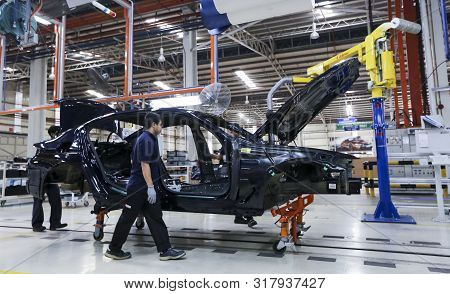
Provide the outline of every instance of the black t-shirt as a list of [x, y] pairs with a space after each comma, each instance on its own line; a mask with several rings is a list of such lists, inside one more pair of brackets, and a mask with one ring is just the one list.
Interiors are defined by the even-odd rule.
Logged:
[[157, 137], [145, 130], [138, 138], [135, 143], [132, 153], [131, 157], [132, 161], [132, 165], [130, 178], [127, 186], [127, 190], [136, 191], [141, 190], [146, 192], [147, 186], [142, 171], [141, 162], [150, 163], [151, 175], [152, 179], [155, 186], [159, 185], [160, 175], [159, 165], [160, 161], [160, 156], [158, 142]]

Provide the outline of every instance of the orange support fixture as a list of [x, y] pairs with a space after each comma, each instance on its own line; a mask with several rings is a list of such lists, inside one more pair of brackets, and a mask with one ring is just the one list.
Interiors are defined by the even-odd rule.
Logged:
[[107, 210], [105, 209], [101, 209], [97, 215], [96, 218], [95, 230], [94, 231], [93, 236], [96, 241], [100, 241], [103, 239], [104, 235], [104, 218], [107, 212]]
[[[184, 6], [194, 4], [198, 1], [190, 0], [165, 0], [163, 1], [137, 1], [135, 4], [135, 14], [145, 14], [156, 11], [162, 9], [167, 9], [180, 6]], [[91, 25], [104, 23], [112, 20], [109, 15], [104, 14], [96, 12], [91, 13], [87, 13], [76, 17], [71, 17], [67, 22], [67, 29], [75, 29]], [[121, 18], [126, 17], [126, 12], [118, 8], [121, 6], [112, 6], [111, 9], [116, 10], [117, 8], [117, 19]]]
[[[125, 101], [145, 99], [155, 99], [169, 96], [174, 95], [179, 95], [191, 93], [199, 93], [205, 88], [201, 87], [196, 87], [194, 88], [189, 88], [181, 89], [166, 91], [161, 91], [149, 93], [138, 95], [113, 97], [107, 97], [103, 98], [91, 99], [91, 101], [102, 103], [108, 103], [112, 102]], [[37, 106], [27, 107], [20, 109], [13, 109], [5, 111], [0, 111], [0, 116], [5, 115], [10, 115], [14, 114], [40, 110], [44, 110], [48, 109], [59, 108], [59, 105], [55, 103], [56, 104], [48, 104]]]
[[303, 225], [303, 217], [305, 208], [311, 204], [314, 200], [314, 194], [304, 196], [300, 194], [295, 200], [287, 202], [287, 203], [276, 209], [272, 209], [271, 212], [273, 217], [280, 216], [279, 221], [281, 225], [281, 230], [280, 237], [283, 239], [293, 239], [294, 243], [298, 241], [298, 234], [300, 233], [298, 230], [299, 225]]
[[215, 70], [214, 61], [215, 57], [214, 52], [214, 37], [212, 34], [210, 37], [210, 42], [211, 48], [210, 53], [210, 57], [211, 65], [210, 63], [211, 75], [211, 83], [212, 85], [215, 81]]

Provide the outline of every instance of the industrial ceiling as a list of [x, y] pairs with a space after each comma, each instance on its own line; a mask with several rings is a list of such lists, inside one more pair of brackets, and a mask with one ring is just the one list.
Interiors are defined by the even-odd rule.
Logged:
[[[229, 120], [249, 127], [260, 124], [264, 120], [267, 109], [266, 96], [271, 87], [283, 76], [305, 75], [306, 68], [322, 61], [364, 40], [369, 28], [366, 0], [342, 0], [338, 1], [316, 1], [318, 7], [314, 11], [276, 18], [230, 28], [219, 41], [219, 51], [220, 81], [230, 88], [232, 95], [231, 107], [223, 114]], [[209, 34], [202, 26], [197, 1], [178, 0], [174, 1], [156, 1], [136, 0], [134, 58], [133, 93], [160, 90], [152, 84], [156, 81], [162, 81], [171, 87], [183, 88], [183, 53], [182, 30], [197, 30], [199, 77], [199, 85], [207, 85], [210, 81]], [[123, 87], [124, 21], [119, 15], [114, 19], [109, 18], [88, 5], [67, 17], [65, 97], [88, 98], [86, 90], [92, 89], [86, 77], [86, 69], [97, 68], [109, 75], [115, 94], [120, 95]], [[345, 103], [353, 105], [354, 116], [361, 121], [370, 120], [371, 112], [367, 88], [368, 76], [362, 69], [360, 78], [351, 90], [328, 106], [314, 122], [333, 122], [338, 118], [347, 117]], [[28, 84], [29, 59], [52, 55], [54, 40], [50, 27], [39, 26], [41, 45], [23, 51], [10, 47], [7, 56], [7, 66], [16, 70], [6, 75], [10, 83], [21, 81]], [[385, 0], [371, 0], [373, 28], [389, 19]], [[256, 85], [256, 89], [249, 89], [235, 74], [235, 70], [244, 70]], [[279, 107], [291, 94], [284, 87], [275, 96], [275, 108]], [[316, 40], [310, 40], [313, 18], [316, 22], [320, 38]], [[167, 62], [161, 63], [157, 62], [162, 46]], [[120, 10], [112, 1], [99, 1], [115, 10]], [[52, 83], [50, 79], [48, 89], [52, 89]]]

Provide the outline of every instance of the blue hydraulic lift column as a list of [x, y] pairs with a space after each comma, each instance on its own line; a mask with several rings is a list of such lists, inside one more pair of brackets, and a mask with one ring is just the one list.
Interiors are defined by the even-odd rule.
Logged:
[[383, 97], [371, 99], [373, 114], [373, 126], [375, 138], [377, 158], [378, 179], [379, 193], [380, 198], [374, 214], [364, 214], [362, 220], [364, 222], [398, 223], [411, 224], [416, 224], [415, 220], [409, 215], [400, 216], [391, 199], [388, 163], [387, 145], [386, 134], [386, 128], [384, 112], [384, 104], [385, 98]]

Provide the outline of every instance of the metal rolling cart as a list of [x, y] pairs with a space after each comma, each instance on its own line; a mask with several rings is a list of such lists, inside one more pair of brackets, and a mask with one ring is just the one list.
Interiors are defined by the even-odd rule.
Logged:
[[4, 207], [8, 200], [9, 201], [14, 200], [19, 201], [19, 200], [31, 198], [27, 191], [26, 186], [26, 181], [28, 180], [27, 171], [27, 163], [19, 163], [8, 161], [1, 161], [0, 163], [2, 180], [1, 185], [0, 206]]
[[63, 196], [63, 201], [66, 207], [71, 207], [75, 208], [78, 206], [82, 206], [82, 205], [86, 207], [89, 206], [88, 195], [89, 197], [89, 192], [86, 192], [79, 195], [71, 191], [67, 191], [61, 190], [61, 196]]
[[186, 165], [181, 165], [179, 166], [166, 166], [166, 168], [169, 172], [169, 174], [171, 177], [181, 179], [179, 180], [186, 183], [190, 183], [192, 172], [192, 166]]
[[89, 195], [90, 193], [85, 191], [84, 186], [84, 180], [83, 178], [83, 183], [80, 189], [76, 188], [69, 184], [61, 184], [60, 187], [60, 196], [61, 194], [62, 201], [65, 206], [66, 207], [70, 207], [74, 208], [83, 206], [88, 208], [89, 204]]

